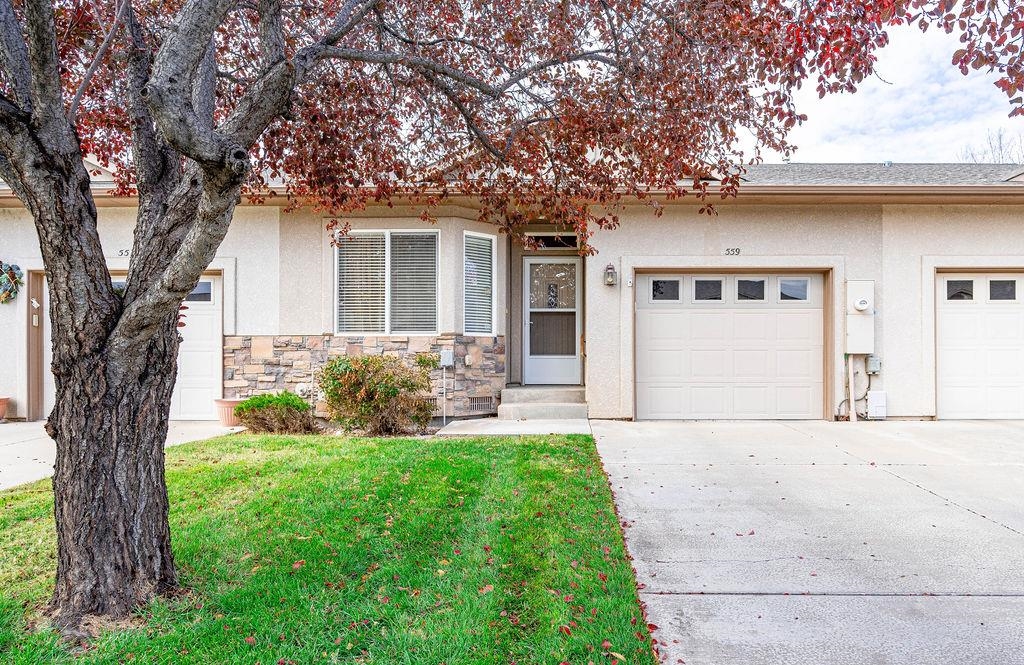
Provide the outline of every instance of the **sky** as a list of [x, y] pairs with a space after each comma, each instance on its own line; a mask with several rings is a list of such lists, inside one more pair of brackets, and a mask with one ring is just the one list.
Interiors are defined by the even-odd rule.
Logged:
[[[791, 161], [799, 162], [958, 162], [964, 146], [984, 143], [987, 131], [1003, 128], [1012, 136], [1024, 134], [1024, 118], [1007, 118], [1010, 108], [1007, 97], [993, 85], [997, 75], [983, 71], [972, 71], [966, 78], [951, 63], [952, 54], [958, 47], [958, 38], [932, 29], [923, 34], [915, 25], [889, 29], [890, 44], [878, 53], [877, 76], [865, 81], [855, 94], [832, 95], [819, 100], [812, 81], [797, 94], [798, 110], [808, 116], [808, 120], [790, 134], [792, 142], [799, 147]], [[765, 154], [765, 162], [781, 162], [780, 154]]]

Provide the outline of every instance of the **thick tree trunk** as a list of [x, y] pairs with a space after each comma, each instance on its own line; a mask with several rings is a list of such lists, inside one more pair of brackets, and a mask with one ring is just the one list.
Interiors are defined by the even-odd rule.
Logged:
[[143, 371], [130, 373], [116, 385], [109, 383], [110, 368], [127, 360], [100, 354], [76, 357], [60, 347], [63, 335], [55, 334], [56, 404], [46, 427], [56, 442], [57, 456], [53, 481], [58, 550], [56, 582], [50, 611], [59, 627], [74, 634], [85, 616], [100, 615], [107, 619], [123, 618], [156, 595], [173, 590], [178, 585], [171, 547], [164, 465], [164, 452], [171, 396], [176, 376], [176, 359], [179, 341], [174, 312], [145, 346]]

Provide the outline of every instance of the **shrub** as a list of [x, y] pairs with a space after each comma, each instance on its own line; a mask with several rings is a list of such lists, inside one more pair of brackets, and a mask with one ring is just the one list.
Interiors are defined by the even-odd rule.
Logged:
[[235, 414], [243, 425], [253, 432], [262, 432], [280, 434], [299, 434], [316, 433], [318, 429], [311, 405], [299, 396], [288, 391], [276, 394], [264, 394], [251, 397], [242, 402], [235, 407]]
[[421, 354], [416, 357], [415, 366], [409, 366], [398, 357], [390, 355], [343, 356], [332, 359], [319, 373], [318, 380], [330, 417], [348, 429], [360, 429], [371, 435], [392, 435], [424, 430], [432, 417], [434, 405], [428, 397], [431, 389], [430, 371], [438, 366], [439, 359], [436, 354]]

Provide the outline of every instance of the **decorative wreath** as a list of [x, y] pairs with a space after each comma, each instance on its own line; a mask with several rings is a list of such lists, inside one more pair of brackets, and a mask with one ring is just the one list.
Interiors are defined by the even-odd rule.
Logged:
[[23, 283], [24, 274], [18, 265], [5, 263], [0, 260], [0, 304], [11, 302], [17, 296]]

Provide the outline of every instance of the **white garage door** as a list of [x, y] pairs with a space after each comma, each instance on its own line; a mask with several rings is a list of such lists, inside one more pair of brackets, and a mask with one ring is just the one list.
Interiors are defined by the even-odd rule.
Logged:
[[[223, 353], [222, 346], [222, 297], [221, 278], [217, 276], [203, 276], [196, 288], [186, 299], [185, 326], [179, 329], [183, 339], [179, 349], [177, 380], [172, 398], [170, 420], [215, 420], [217, 416], [214, 401], [222, 396]], [[55, 391], [52, 373], [46, 371], [44, 377], [44, 415], [48, 415], [53, 408]], [[52, 361], [51, 343], [48, 326], [44, 333], [44, 367], [49, 367]], [[114, 284], [123, 288], [123, 282]]]
[[638, 275], [636, 286], [637, 417], [641, 419], [817, 419], [823, 417], [823, 282], [822, 275], [666, 275]]
[[1024, 277], [1018, 274], [980, 273], [940, 274], [937, 280], [936, 307], [937, 331], [937, 408], [939, 417], [953, 419], [1024, 419], [1024, 287]]

